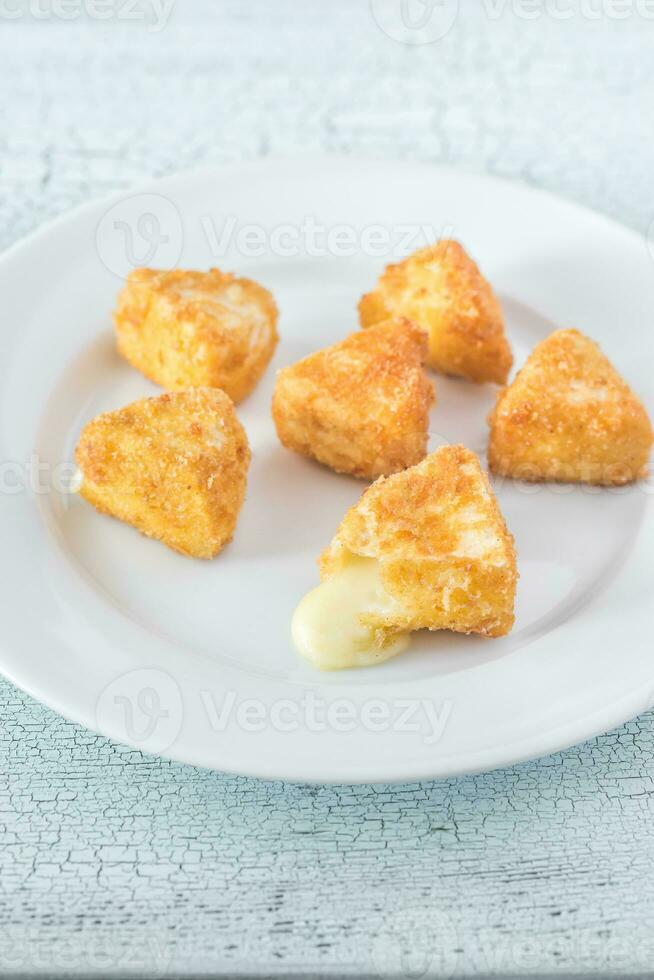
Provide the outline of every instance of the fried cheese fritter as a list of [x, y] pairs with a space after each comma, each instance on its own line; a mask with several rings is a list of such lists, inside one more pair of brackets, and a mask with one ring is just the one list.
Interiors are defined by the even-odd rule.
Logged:
[[452, 631], [498, 637], [509, 633], [514, 621], [514, 601], [518, 576], [513, 539], [506, 526], [490, 484], [475, 454], [461, 445], [441, 447], [414, 466], [398, 474], [377, 480], [347, 513], [329, 547], [322, 554], [319, 561], [321, 581], [325, 582], [342, 573], [354, 559], [372, 559], [378, 563], [381, 584], [389, 602], [377, 601], [359, 615], [362, 622], [375, 633], [377, 646], [381, 651], [398, 632], [423, 629]]
[[419, 461], [427, 451], [429, 409], [434, 399], [434, 390], [422, 367], [426, 352], [424, 333], [407, 320], [379, 324], [375, 330], [358, 331], [336, 345], [319, 351], [280, 371], [277, 378], [272, 407], [273, 416], [280, 440], [285, 447], [315, 459], [337, 471], [369, 479], [398, 471]]
[[229, 398], [223, 391], [213, 388], [190, 388], [185, 390], [137, 401], [124, 408], [97, 416], [84, 427], [76, 451], [76, 460], [82, 479], [80, 494], [97, 509], [132, 525], [144, 534], [159, 540], [185, 556], [212, 559], [232, 537], [245, 494], [250, 452], [246, 435]]
[[646, 476], [650, 451], [654, 438], [651, 424], [643, 405], [594, 342], [575, 329], [557, 330], [536, 346], [511, 385], [499, 393], [495, 407], [489, 416], [490, 434], [488, 458], [491, 472], [530, 481], [581, 482], [602, 485], [622, 485]]
[[211, 386], [223, 389], [237, 403], [253, 390], [270, 362], [277, 344], [277, 308], [270, 292], [256, 282], [212, 269], [207, 272], [177, 270], [166, 272], [143, 268], [132, 271], [119, 297], [114, 317], [119, 352], [136, 368], [152, 381], [171, 390], [194, 386]]
[[512, 353], [505, 335], [502, 311], [490, 285], [461, 245], [457, 241], [443, 240], [436, 244], [417, 251], [400, 263], [388, 265], [374, 290], [364, 295], [359, 304], [360, 324], [365, 328], [394, 316], [407, 316], [427, 333], [429, 345], [427, 365], [442, 374], [459, 376], [478, 383], [485, 382], [505, 383], [512, 364]]

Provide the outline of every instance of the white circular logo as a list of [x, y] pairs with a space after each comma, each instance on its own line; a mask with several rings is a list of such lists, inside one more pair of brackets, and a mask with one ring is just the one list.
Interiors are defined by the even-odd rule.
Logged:
[[133, 268], [142, 267], [173, 269], [178, 263], [183, 249], [183, 228], [181, 216], [176, 206], [164, 196], [153, 194], [140, 194], [125, 198], [115, 204], [104, 214], [96, 229], [96, 250], [102, 262], [108, 270], [123, 279]]
[[165, 672], [154, 669], [140, 669], [123, 674], [108, 685], [99, 697], [96, 707], [96, 724], [99, 731], [104, 735], [151, 753], [159, 753], [173, 745], [182, 727], [183, 719], [183, 705], [180, 689], [175, 680]]
[[458, 961], [459, 937], [453, 918], [440, 909], [427, 905], [405, 908], [386, 917], [373, 938], [371, 948], [371, 958], [374, 969], [380, 978], [386, 977], [404, 980], [426, 980], [435, 976], [442, 980], [449, 980], [454, 974]]
[[388, 37], [401, 43], [412, 45], [420, 45], [432, 43], [446, 36], [455, 23], [458, 12], [458, 0], [370, 0], [371, 12], [377, 24]]

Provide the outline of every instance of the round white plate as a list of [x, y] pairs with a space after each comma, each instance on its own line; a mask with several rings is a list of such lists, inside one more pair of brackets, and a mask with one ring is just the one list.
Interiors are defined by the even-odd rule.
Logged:
[[[652, 410], [654, 269], [647, 242], [605, 218], [528, 187], [423, 165], [301, 158], [185, 174], [72, 213], [11, 250], [0, 263], [3, 316], [0, 397], [2, 631], [0, 667], [10, 680], [70, 718], [134, 747], [219, 770], [305, 781], [397, 781], [483, 770], [560, 749], [631, 718], [652, 702], [652, 486], [644, 484], [620, 490], [495, 482], [500, 504], [516, 540], [520, 572], [516, 625], [509, 637], [494, 640], [443, 633], [419, 635], [408, 653], [377, 668], [321, 675], [297, 657], [290, 640], [289, 621], [299, 598], [318, 582], [315, 560], [364, 486], [287, 452], [278, 444], [269, 410], [276, 369], [357, 329], [356, 303], [388, 262], [444, 235], [463, 241], [501, 296], [517, 369], [536, 342], [556, 327], [577, 326], [597, 340]], [[257, 278], [274, 292], [280, 308], [281, 342], [273, 363], [254, 394], [238, 408], [254, 450], [247, 497], [233, 543], [212, 563], [183, 558], [66, 493], [75, 443], [83, 424], [97, 413], [159, 391], [115, 354], [110, 313], [123, 275], [132, 264], [205, 268], [215, 265]], [[493, 389], [438, 377], [431, 445], [460, 440], [483, 456]]]

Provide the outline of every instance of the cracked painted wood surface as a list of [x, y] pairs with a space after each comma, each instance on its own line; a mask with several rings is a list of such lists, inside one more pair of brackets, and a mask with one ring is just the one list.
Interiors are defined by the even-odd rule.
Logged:
[[[4, 682], [0, 683], [2, 765], [0, 779], [0, 976], [298, 975], [456, 976], [646, 976], [654, 972], [652, 769], [654, 715], [648, 714], [618, 730], [562, 754], [487, 775], [397, 787], [305, 787], [228, 777], [142, 756], [68, 723]], [[0, 245], [7, 246], [47, 219], [95, 195], [189, 166], [303, 151], [370, 152], [438, 161], [526, 180], [607, 212], [645, 233], [650, 225], [654, 145], [644, 129], [654, 103], [651, 60], [654, 23], [633, 11], [625, 20], [518, 16], [519, 4], [483, 4], [462, 8], [449, 33], [435, 44], [412, 47], [389, 38], [375, 25], [368, 2], [177, 0], [167, 27], [155, 34], [141, 22], [0, 18]]]

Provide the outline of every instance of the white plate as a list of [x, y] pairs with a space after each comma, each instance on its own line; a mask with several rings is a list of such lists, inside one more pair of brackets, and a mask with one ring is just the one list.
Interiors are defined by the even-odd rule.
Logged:
[[[269, 162], [182, 175], [129, 195], [78, 210], [11, 250], [0, 263], [3, 316], [0, 390], [2, 625], [1, 669], [12, 681], [70, 718], [143, 750], [226, 771], [310, 781], [397, 781], [483, 770], [557, 750], [625, 721], [650, 704], [654, 677], [652, 653], [652, 487], [645, 484], [619, 491], [497, 483], [498, 496], [519, 553], [520, 578], [515, 631], [500, 641], [442, 633], [419, 636], [408, 653], [378, 668], [322, 675], [298, 658], [290, 643], [289, 620], [299, 598], [317, 582], [315, 559], [364, 487], [281, 449], [268, 411], [276, 369], [357, 329], [356, 302], [388, 261], [444, 234], [460, 239], [480, 263], [502, 299], [518, 368], [533, 345], [555, 327], [576, 325], [596, 339], [652, 409], [654, 270], [646, 241], [603, 217], [527, 187], [420, 165], [332, 159]], [[63, 491], [80, 427], [97, 413], [158, 390], [119, 359], [114, 350], [110, 314], [121, 276], [131, 263], [204, 268], [214, 264], [256, 277], [275, 292], [281, 311], [281, 342], [273, 364], [253, 396], [238, 409], [254, 448], [248, 495], [233, 543], [212, 563], [184, 559]], [[483, 454], [493, 389], [436, 377], [438, 404], [432, 415], [433, 442], [461, 441]]]

